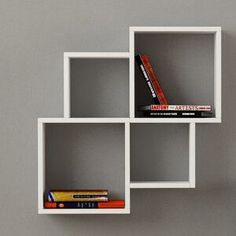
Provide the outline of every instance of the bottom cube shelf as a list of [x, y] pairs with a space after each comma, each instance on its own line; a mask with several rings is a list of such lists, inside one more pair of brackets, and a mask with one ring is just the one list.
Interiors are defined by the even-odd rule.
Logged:
[[195, 188], [195, 123], [172, 124], [166, 123], [162, 124], [150, 123], [146, 124], [142, 123], [132, 123], [130, 128], [131, 134], [131, 179], [130, 188], [136, 189], [137, 188]]
[[[60, 118], [47, 118], [38, 120], [38, 136], [39, 148], [38, 153], [39, 160], [38, 164], [39, 168], [38, 177], [38, 202], [38, 212], [42, 214], [125, 214], [130, 212], [129, 164], [129, 124], [126, 119], [105, 119], [101, 118], [97, 119], [86, 119], [76, 118], [72, 119]], [[109, 189], [109, 198], [114, 199], [121, 199], [125, 200], [125, 208], [101, 208], [81, 209], [77, 208], [69, 209], [48, 209], [44, 208], [45, 192], [54, 189]]]
[[[130, 189], [161, 188], [195, 188], [195, 123], [144, 123], [132, 122], [127, 118], [42, 118], [38, 120], [38, 214], [130, 214]], [[45, 193], [54, 189], [109, 189], [109, 199], [114, 200], [121, 199], [125, 201], [125, 208], [119, 208], [44, 208], [45, 197]], [[131, 171], [131, 182], [130, 179], [130, 169]]]

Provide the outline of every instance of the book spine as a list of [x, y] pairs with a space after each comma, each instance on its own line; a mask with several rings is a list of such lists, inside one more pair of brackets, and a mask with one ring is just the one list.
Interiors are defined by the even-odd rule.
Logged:
[[108, 190], [102, 189], [86, 189], [82, 190], [84, 189], [74, 190], [58, 190], [54, 189], [49, 191], [50, 193], [65, 194], [69, 194], [86, 195], [108, 195]]
[[125, 201], [123, 200], [110, 200], [112, 201], [104, 202], [99, 202], [98, 205], [99, 208], [124, 208], [125, 206]]
[[136, 61], [142, 73], [146, 83], [149, 89], [154, 102], [154, 103], [159, 104], [161, 103], [159, 101], [157, 95], [151, 82], [146, 71], [141, 59], [140, 55], [136, 55], [138, 56], [135, 56]]
[[154, 70], [147, 55], [141, 55], [141, 60], [152, 84], [158, 98], [160, 104], [163, 105], [167, 105], [168, 103], [163, 91], [160, 85], [157, 75]]
[[44, 207], [47, 208], [98, 208], [98, 202], [45, 202]]
[[99, 202], [45, 202], [44, 207], [47, 208], [124, 208], [125, 206], [125, 202], [122, 200], [113, 200], [105, 203]]
[[157, 111], [212, 111], [212, 107], [209, 105], [161, 105], [151, 104], [153, 105], [141, 106], [140, 105], [140, 110]]
[[84, 201], [88, 202], [95, 201], [93, 202], [102, 201], [108, 201], [108, 196], [92, 195], [86, 195], [88, 196], [75, 194], [72, 192], [49, 192], [47, 195], [47, 200], [50, 202], [55, 202], [68, 201], [66, 202], [75, 201], [80, 201], [80, 202]]
[[103, 197], [107, 198], [107, 196], [99, 195], [79, 195], [75, 194], [74, 196], [73, 194], [73, 198], [105, 198]]
[[213, 114], [211, 112], [199, 111], [172, 111], [174, 112], [166, 111], [144, 111], [143, 114], [146, 117], [158, 117], [165, 118], [174, 117], [191, 118], [208, 118], [212, 117]]

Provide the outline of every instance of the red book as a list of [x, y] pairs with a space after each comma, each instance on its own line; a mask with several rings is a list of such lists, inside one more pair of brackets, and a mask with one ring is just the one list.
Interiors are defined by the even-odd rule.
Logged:
[[162, 105], [153, 104], [149, 105], [139, 106], [139, 110], [144, 111], [211, 111], [213, 110], [211, 105]]
[[44, 207], [47, 208], [82, 208], [80, 209], [85, 208], [87, 209], [92, 208], [124, 208], [125, 206], [125, 204], [124, 200], [111, 200], [107, 202], [45, 202]]
[[158, 99], [161, 105], [168, 105], [168, 103], [163, 91], [158, 80], [158, 78], [155, 72], [154, 71], [149, 59], [147, 55], [140, 55], [141, 60], [144, 66], [150, 80], [152, 84], [156, 94], [157, 94]]
[[125, 207], [125, 203], [124, 200], [111, 200], [107, 202], [99, 202], [98, 204], [98, 208], [123, 208]]

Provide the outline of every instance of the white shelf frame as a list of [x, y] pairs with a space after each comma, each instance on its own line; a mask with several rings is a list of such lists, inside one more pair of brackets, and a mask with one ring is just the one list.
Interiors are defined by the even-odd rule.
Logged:
[[[221, 27], [129, 27], [129, 40], [130, 62], [130, 117], [131, 119], [135, 118], [135, 62], [134, 58], [135, 54], [135, 34], [142, 33], [152, 33], [159, 34], [163, 33], [178, 34], [214, 34], [214, 95], [215, 117], [213, 118], [178, 118], [170, 119], [168, 118], [169, 122], [178, 123], [188, 122], [203, 123], [222, 123], [222, 107], [221, 109], [222, 103], [221, 93], [222, 75], [222, 32]], [[166, 119], [160, 118], [148, 118], [158, 123], [163, 121]], [[148, 122], [148, 119], [142, 121], [144, 122]]]
[[71, 88], [70, 68], [70, 60], [75, 58], [82, 59], [129, 59], [131, 55], [127, 52], [65, 52], [64, 55], [64, 117], [67, 118], [71, 117], [71, 91], [70, 86]]
[[137, 189], [142, 188], [140, 189], [151, 188], [195, 188], [196, 184], [195, 169], [196, 169], [195, 152], [196, 142], [195, 138], [196, 134], [196, 127], [195, 123], [189, 123], [189, 132], [188, 130], [189, 136], [189, 161], [188, 176], [188, 180], [184, 181], [131, 181], [130, 186], [131, 189]]
[[[130, 193], [131, 189], [140, 189], [153, 188], [157, 189], [168, 188], [195, 188], [196, 184], [196, 175], [195, 171], [196, 167], [195, 161], [196, 137], [196, 123], [220, 123], [222, 119], [221, 101], [222, 67], [221, 63], [222, 59], [222, 36], [221, 27], [138, 27], [129, 27], [129, 52], [64, 52], [64, 118], [39, 118], [38, 121], [38, 213], [41, 214], [130, 214]], [[44, 209], [44, 204], [43, 200], [45, 185], [45, 123], [123, 123], [125, 126], [125, 209]], [[214, 34], [214, 92], [215, 118], [135, 118], [135, 78], [134, 69], [135, 63], [134, 59], [135, 47], [135, 34], [142, 33], [169, 33]], [[71, 117], [70, 62], [72, 58], [91, 59], [129, 59], [129, 118], [69, 118]], [[130, 182], [130, 123], [188, 123], [189, 127], [189, 178], [185, 181], [138, 181]]]
[[[128, 118], [39, 118], [38, 121], [38, 213], [41, 214], [130, 214], [130, 124]], [[107, 123], [105, 124], [115, 123], [119, 123], [124, 124], [125, 146], [125, 190], [124, 188], [125, 194], [125, 208], [117, 209], [45, 209], [44, 206], [45, 181], [45, 160], [46, 156], [45, 149], [46, 141], [45, 143], [46, 135], [46, 127], [45, 125], [50, 123], [59, 124], [68, 123], [72, 124], [73, 123], [79, 124], [83, 123], [86, 124], [88, 123], [95, 124]]]

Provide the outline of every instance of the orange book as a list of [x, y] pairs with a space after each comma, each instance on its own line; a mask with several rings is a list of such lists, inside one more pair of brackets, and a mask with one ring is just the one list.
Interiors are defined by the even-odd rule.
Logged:
[[107, 202], [45, 202], [44, 207], [47, 208], [124, 208], [125, 206], [125, 201], [123, 200], [111, 200]]

